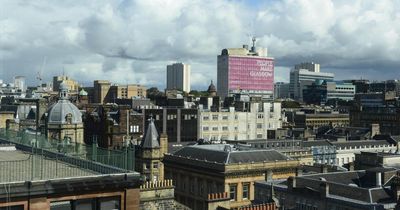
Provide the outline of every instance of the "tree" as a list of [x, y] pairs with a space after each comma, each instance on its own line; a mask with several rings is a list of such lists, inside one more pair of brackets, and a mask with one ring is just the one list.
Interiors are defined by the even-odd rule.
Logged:
[[152, 87], [148, 89], [147, 90], [147, 97], [152, 100], [155, 100], [155, 98], [159, 97], [164, 95], [164, 93], [160, 91], [159, 91], [157, 87]]
[[191, 90], [189, 93], [189, 94], [194, 96], [195, 97], [208, 96], [208, 92], [207, 91], [203, 91]]

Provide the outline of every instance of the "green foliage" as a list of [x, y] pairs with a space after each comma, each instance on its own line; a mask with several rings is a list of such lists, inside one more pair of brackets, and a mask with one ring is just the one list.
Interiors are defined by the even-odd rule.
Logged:
[[155, 98], [159, 97], [164, 96], [164, 93], [160, 91], [159, 91], [157, 87], [152, 87], [148, 89], [147, 90], [147, 97], [151, 99], [151, 100], [155, 100]]
[[203, 91], [191, 90], [189, 94], [195, 96], [193, 97], [197, 97], [208, 96], [208, 92], [207, 91]]

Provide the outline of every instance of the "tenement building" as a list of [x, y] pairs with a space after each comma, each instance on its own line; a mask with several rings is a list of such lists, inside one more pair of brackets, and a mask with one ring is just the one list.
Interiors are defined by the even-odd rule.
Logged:
[[254, 198], [254, 182], [257, 181], [279, 179], [285, 179], [291, 175], [295, 175], [296, 169], [299, 165], [299, 161], [290, 158], [274, 150], [241, 150], [240, 148], [225, 144], [210, 144], [206, 145], [197, 145], [185, 147], [171, 154], [164, 155], [165, 177], [172, 180], [176, 186], [175, 193], [177, 201], [193, 209], [206, 209], [207, 195], [211, 193], [228, 193], [230, 200], [230, 207], [233, 208], [250, 205]]
[[109, 81], [105, 80], [96, 80], [95, 79], [94, 84], [93, 103], [112, 103], [116, 101], [114, 100], [121, 99], [130, 99], [133, 97], [146, 97], [146, 87], [143, 86], [138, 84], [129, 84], [125, 85], [117, 84], [111, 84]]
[[[145, 119], [150, 119], [148, 118], [153, 117], [155, 126], [159, 132], [167, 134], [169, 142], [176, 142], [195, 141], [197, 140], [198, 118], [198, 109], [194, 108], [162, 107], [163, 108], [143, 109], [141, 111]], [[149, 122], [146, 122], [145, 127], [147, 128]]]

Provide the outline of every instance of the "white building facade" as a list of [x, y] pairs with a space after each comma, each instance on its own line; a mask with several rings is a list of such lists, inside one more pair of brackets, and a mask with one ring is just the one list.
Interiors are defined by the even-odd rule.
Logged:
[[175, 64], [168, 65], [167, 68], [167, 76], [166, 74], [167, 80], [167, 89], [177, 89], [181, 90], [185, 92], [190, 92], [191, 90], [191, 82], [190, 80], [191, 68], [189, 64], [179, 63], [173, 63]]
[[200, 109], [199, 114], [198, 137], [199, 139], [218, 140], [239, 140], [262, 139], [266, 139], [269, 130], [275, 130], [282, 127], [282, 122], [281, 103], [273, 102], [275, 103], [257, 103], [251, 104], [250, 112], [241, 112], [237, 111], [232, 107], [228, 110], [216, 112], [212, 112], [209, 110]]

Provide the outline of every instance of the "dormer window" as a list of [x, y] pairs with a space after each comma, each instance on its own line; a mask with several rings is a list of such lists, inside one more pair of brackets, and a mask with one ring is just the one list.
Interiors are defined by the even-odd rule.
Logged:
[[72, 124], [72, 114], [70, 113], [68, 113], [65, 118], [66, 123], [68, 124]]

